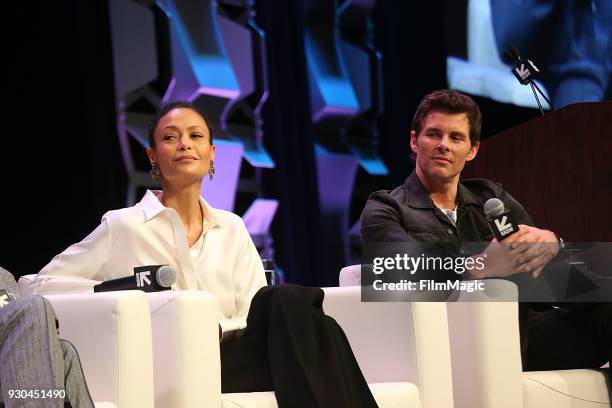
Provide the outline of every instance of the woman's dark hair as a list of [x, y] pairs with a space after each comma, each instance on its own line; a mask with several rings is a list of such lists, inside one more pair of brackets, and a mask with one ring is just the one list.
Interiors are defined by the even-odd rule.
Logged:
[[155, 142], [154, 133], [161, 118], [169, 112], [174, 109], [183, 108], [189, 109], [195, 112], [202, 117], [209, 133], [209, 141], [212, 146], [213, 140], [213, 133], [207, 117], [196, 105], [190, 102], [186, 101], [175, 101], [163, 105], [150, 122], [148, 130], [148, 139], [150, 147], [155, 147]]
[[424, 123], [426, 116], [432, 111], [440, 111], [452, 114], [462, 113], [466, 113], [469, 124], [469, 136], [472, 147], [480, 141], [481, 127], [482, 122], [480, 109], [474, 100], [468, 96], [453, 90], [439, 90], [426, 95], [419, 105], [413, 119], [412, 125], [412, 129], [418, 137]]

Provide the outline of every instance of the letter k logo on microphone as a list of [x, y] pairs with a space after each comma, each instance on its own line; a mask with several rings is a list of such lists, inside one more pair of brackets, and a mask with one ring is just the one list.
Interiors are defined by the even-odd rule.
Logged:
[[494, 222], [500, 234], [504, 235], [511, 230], [512, 230], [512, 225], [507, 223], [507, 216], [503, 216], [500, 221], [499, 219], [495, 219]]
[[146, 281], [147, 286], [151, 286], [151, 280], [147, 277], [149, 277], [151, 272], [149, 271], [144, 271], [142, 272], [138, 272], [137, 275], [137, 287], [144, 287]]
[[525, 68], [524, 64], [521, 64], [520, 67], [518, 67], [517, 66], [516, 71], [520, 77], [524, 80], [528, 77], [530, 73], [528, 69], [525, 69]]

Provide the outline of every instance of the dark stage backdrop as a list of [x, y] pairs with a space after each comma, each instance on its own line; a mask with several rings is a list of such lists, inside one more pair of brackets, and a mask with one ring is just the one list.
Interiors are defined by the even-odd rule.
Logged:
[[5, 14], [11, 25], [6, 25], [3, 43], [8, 47], [3, 60], [9, 70], [3, 72], [5, 90], [4, 97], [5, 143], [2, 149], [2, 173], [5, 180], [2, 197], [0, 264], [17, 275], [35, 273], [54, 256], [70, 244], [80, 240], [99, 224], [102, 214], [108, 210], [122, 207], [124, 203], [125, 179], [114, 125], [113, 83], [107, 5], [102, 1], [86, 2], [76, 0], [58, 2], [12, 3]]
[[[115, 124], [113, 72], [108, 5], [104, 1], [84, 2], [74, 0], [25, 6], [14, 5], [7, 13], [13, 22], [6, 38], [9, 70], [4, 75], [6, 93], [2, 155], [2, 174], [4, 182], [2, 201], [0, 264], [18, 275], [36, 273], [56, 254], [84, 237], [95, 228], [106, 211], [125, 206], [127, 177], [122, 164]], [[264, 195], [279, 199], [279, 209], [272, 227], [277, 262], [284, 269], [287, 281], [307, 285], [335, 285], [344, 254], [328, 254], [322, 244], [323, 219], [319, 204], [304, 47], [304, 31], [301, 0], [258, 0], [255, 7], [257, 22], [267, 34], [270, 98], [264, 110], [265, 146], [277, 164], [276, 170], [261, 170]], [[401, 183], [413, 168], [409, 155], [409, 134], [411, 119], [417, 104], [424, 94], [446, 86], [445, 63], [446, 50], [441, 1], [419, 2], [381, 0], [373, 9], [374, 43], [382, 54], [384, 111], [380, 121], [380, 154], [389, 171], [389, 176], [372, 176], [358, 169], [350, 210], [350, 225], [357, 221], [369, 193], [378, 189], [390, 189]], [[481, 98], [485, 136], [506, 129], [536, 115], [537, 111], [499, 104]], [[238, 199], [236, 208], [245, 207]]]

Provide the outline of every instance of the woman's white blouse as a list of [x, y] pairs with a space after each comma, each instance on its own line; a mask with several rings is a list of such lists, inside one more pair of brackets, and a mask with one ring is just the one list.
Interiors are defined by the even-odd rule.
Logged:
[[54, 279], [73, 277], [102, 281], [134, 274], [133, 268], [139, 266], [165, 264], [173, 266], [177, 273], [177, 280], [172, 290], [202, 290], [213, 294], [218, 300], [220, 308], [220, 323], [224, 331], [245, 327], [251, 299], [260, 288], [267, 285], [261, 260], [241, 218], [230, 212], [212, 208], [201, 198], [205, 214], [202, 234], [190, 249], [188, 245], [185, 229], [176, 211], [163, 205], [156, 196], [161, 192], [147, 191], [142, 200], [132, 207], [106, 212], [99, 227], [80, 242], [72, 245], [55, 257], [38, 274], [33, 283], [33, 293], [57, 293], [60, 286], [53, 284]]

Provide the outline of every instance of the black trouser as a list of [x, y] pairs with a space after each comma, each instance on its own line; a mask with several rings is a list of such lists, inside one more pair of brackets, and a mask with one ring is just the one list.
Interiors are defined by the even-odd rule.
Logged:
[[247, 319], [247, 328], [241, 333], [226, 341], [221, 341], [222, 393], [239, 392], [274, 391], [279, 407], [336, 408], [378, 407], [360, 370], [344, 333], [334, 319], [324, 314], [322, 308], [324, 293], [320, 288], [308, 288], [295, 285], [282, 285], [261, 288], [253, 298]]
[[601, 303], [589, 305], [585, 303], [583, 308], [573, 310], [551, 309], [541, 312], [532, 313], [529, 317], [527, 323], [527, 346], [523, 361], [524, 371], [543, 370], [553, 370], [587, 368], [598, 368], [612, 359], [612, 303]]

